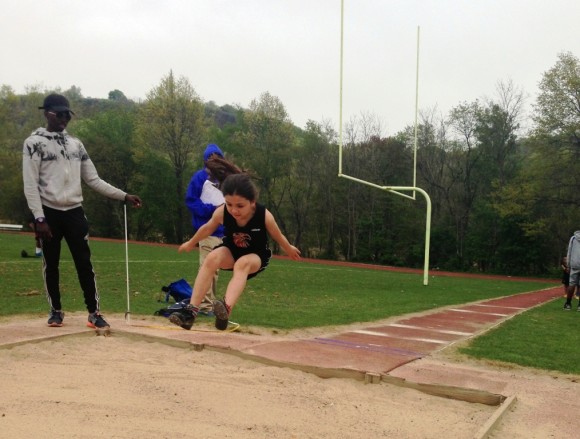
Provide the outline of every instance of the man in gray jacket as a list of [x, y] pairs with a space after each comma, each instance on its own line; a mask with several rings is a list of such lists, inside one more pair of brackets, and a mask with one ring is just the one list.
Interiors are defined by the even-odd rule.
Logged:
[[136, 208], [141, 206], [141, 199], [136, 195], [130, 195], [100, 179], [94, 165], [80, 140], [68, 134], [66, 128], [73, 113], [66, 98], [58, 94], [50, 94], [45, 99], [42, 107], [47, 123], [47, 128], [38, 128], [25, 140], [23, 148], [23, 173], [24, 191], [28, 205], [35, 219], [35, 232], [42, 245], [43, 257], [43, 277], [50, 310], [48, 325], [52, 327], [59, 327], [63, 325], [64, 314], [62, 310], [59, 280], [59, 265], [62, 239], [65, 239], [72, 255], [87, 309], [89, 313], [87, 326], [96, 329], [108, 329], [109, 326], [99, 311], [99, 295], [95, 279], [88, 242], [88, 223], [83, 210], [81, 180], [94, 190], [109, 198], [126, 201]]
[[[567, 258], [567, 263], [570, 270], [570, 277], [566, 301], [564, 306], [564, 310], [571, 310], [572, 306], [572, 298], [577, 287], [580, 287], [580, 230], [574, 232], [573, 236], [571, 237], [568, 245]], [[580, 312], [580, 302], [579, 304], [577, 310]]]

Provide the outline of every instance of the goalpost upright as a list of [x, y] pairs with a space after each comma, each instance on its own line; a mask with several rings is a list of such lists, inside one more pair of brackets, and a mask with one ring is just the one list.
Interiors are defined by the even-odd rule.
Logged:
[[[413, 186], [382, 186], [351, 176], [343, 174], [342, 169], [343, 133], [343, 75], [344, 47], [343, 43], [344, 39], [344, 0], [341, 0], [340, 53], [340, 83], [339, 88], [340, 92], [339, 103], [339, 156], [338, 177], [343, 178], [402, 196], [414, 200], [417, 191], [426, 199], [426, 219], [425, 234], [424, 267], [423, 284], [428, 286], [429, 264], [430, 238], [431, 216], [431, 201], [429, 196], [426, 191], [416, 186], [417, 146], [418, 114], [418, 88], [419, 66], [419, 43], [420, 27], [417, 28], [417, 49], [416, 72], [415, 103], [414, 151], [413, 166]], [[412, 192], [411, 196], [402, 192]]]

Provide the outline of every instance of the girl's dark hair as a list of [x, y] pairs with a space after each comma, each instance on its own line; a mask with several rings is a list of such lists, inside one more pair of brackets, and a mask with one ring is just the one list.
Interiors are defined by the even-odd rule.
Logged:
[[211, 175], [216, 179], [217, 179], [220, 184], [221, 185], [227, 176], [234, 174], [239, 174], [245, 172], [233, 163], [226, 159], [218, 156], [214, 156], [206, 161], [206, 166]]
[[206, 167], [213, 177], [217, 179], [220, 184], [220, 189], [224, 195], [239, 195], [251, 201], [256, 201], [258, 197], [258, 190], [249, 173], [243, 170], [233, 163], [226, 159], [218, 156], [214, 156], [206, 162]]
[[245, 173], [239, 173], [227, 176], [221, 185], [221, 190], [224, 196], [231, 195], [238, 195], [250, 201], [256, 201], [258, 197], [258, 190], [256, 186], [249, 175]]

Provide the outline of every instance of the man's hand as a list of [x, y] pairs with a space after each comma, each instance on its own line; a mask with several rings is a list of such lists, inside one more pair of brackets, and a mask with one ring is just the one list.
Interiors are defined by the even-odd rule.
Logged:
[[142, 202], [139, 196], [138, 195], [134, 195], [128, 194], [125, 197], [125, 201], [129, 203], [134, 207], [136, 208], [140, 208], [142, 206]]
[[186, 242], [180, 245], [180, 246], [178, 249], [178, 253], [189, 252], [191, 252], [195, 247], [195, 245], [192, 240], [190, 240]]
[[35, 235], [36, 239], [38, 239], [42, 241], [49, 241], [52, 237], [52, 233], [50, 227], [46, 222], [47, 221], [40, 222], [36, 221], [38, 222], [35, 222]]

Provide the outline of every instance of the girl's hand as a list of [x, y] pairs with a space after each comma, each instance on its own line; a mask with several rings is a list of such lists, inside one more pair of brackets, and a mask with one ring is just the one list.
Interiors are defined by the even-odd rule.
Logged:
[[295, 260], [299, 260], [300, 258], [301, 253], [299, 249], [296, 247], [292, 245], [290, 245], [287, 254], [291, 259]]

